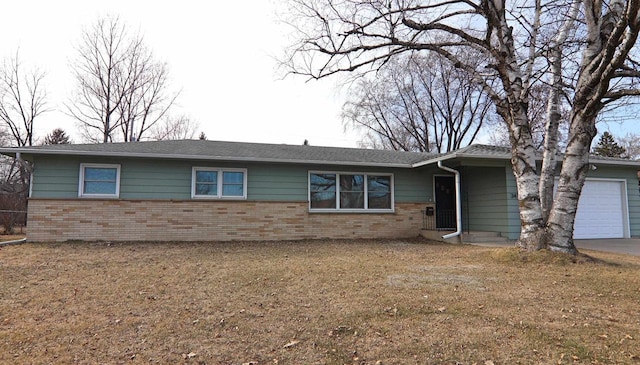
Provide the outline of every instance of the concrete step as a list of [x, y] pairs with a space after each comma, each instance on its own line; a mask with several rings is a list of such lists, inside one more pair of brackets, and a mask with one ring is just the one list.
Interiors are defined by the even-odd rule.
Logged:
[[466, 233], [462, 235], [462, 241], [465, 243], [484, 243], [493, 242], [498, 243], [509, 242], [510, 240], [506, 237], [501, 236], [498, 232], [477, 232], [473, 231], [475, 232]]
[[458, 236], [447, 239], [446, 240], [441, 237], [447, 234], [452, 233], [454, 232], [452, 231], [444, 231], [426, 230], [422, 230], [420, 235], [428, 239], [441, 242], [456, 243], [462, 243], [461, 239], [462, 238]]

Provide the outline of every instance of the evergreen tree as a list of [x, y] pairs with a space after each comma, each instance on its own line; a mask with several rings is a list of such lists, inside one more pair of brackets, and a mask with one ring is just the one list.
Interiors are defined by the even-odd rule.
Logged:
[[627, 158], [626, 153], [626, 149], [618, 144], [615, 140], [613, 136], [608, 132], [604, 132], [601, 136], [599, 141], [597, 145], [593, 148], [592, 153], [598, 156], [608, 157], [623, 158]]
[[56, 128], [49, 134], [45, 137], [44, 143], [45, 145], [66, 144], [70, 144], [71, 142], [68, 136], [64, 130], [60, 128]]

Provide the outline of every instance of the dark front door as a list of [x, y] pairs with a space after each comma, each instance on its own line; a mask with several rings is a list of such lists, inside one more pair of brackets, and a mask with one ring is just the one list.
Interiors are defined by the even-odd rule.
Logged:
[[455, 200], [456, 202], [454, 177], [450, 176], [434, 176], [436, 212], [436, 228], [440, 230], [456, 230], [456, 221]]

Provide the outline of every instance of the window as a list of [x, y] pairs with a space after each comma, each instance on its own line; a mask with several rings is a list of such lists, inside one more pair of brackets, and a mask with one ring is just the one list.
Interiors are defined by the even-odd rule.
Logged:
[[244, 179], [245, 175], [243, 171], [222, 171], [222, 197], [245, 197], [244, 186], [245, 186]]
[[343, 209], [364, 209], [364, 195], [365, 191], [364, 186], [364, 175], [344, 175], [340, 175], [340, 207]]
[[81, 164], [80, 172], [79, 195], [81, 197], [119, 197], [120, 173], [120, 165], [96, 164]]
[[195, 175], [195, 195], [218, 196], [218, 171], [200, 171], [196, 170]]
[[246, 178], [247, 174], [245, 169], [226, 169], [214, 168], [194, 167], [192, 175], [192, 198], [226, 198], [245, 199], [247, 194], [246, 185]]
[[339, 173], [309, 172], [309, 198], [310, 210], [334, 210], [357, 211], [365, 210], [370, 211], [393, 211], [392, 186], [394, 177], [390, 174]]
[[311, 209], [333, 209], [337, 208], [336, 203], [336, 174], [314, 174], [310, 174], [310, 205]]
[[392, 206], [391, 199], [391, 176], [387, 175], [388, 176], [368, 176], [368, 209], [388, 209]]

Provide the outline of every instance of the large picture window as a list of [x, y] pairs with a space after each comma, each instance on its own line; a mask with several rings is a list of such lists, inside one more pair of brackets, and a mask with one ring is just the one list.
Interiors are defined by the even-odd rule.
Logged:
[[370, 211], [374, 210], [381, 211], [393, 211], [393, 196], [392, 192], [393, 176], [389, 174], [355, 173], [309, 172], [309, 198], [310, 210], [321, 210]]
[[106, 197], [113, 198], [119, 196], [120, 174], [120, 165], [102, 164], [81, 164], [80, 172], [79, 193], [79, 197]]
[[247, 176], [246, 169], [228, 169], [216, 168], [194, 167], [192, 174], [192, 198], [218, 198], [241, 199], [246, 199], [246, 178]]

